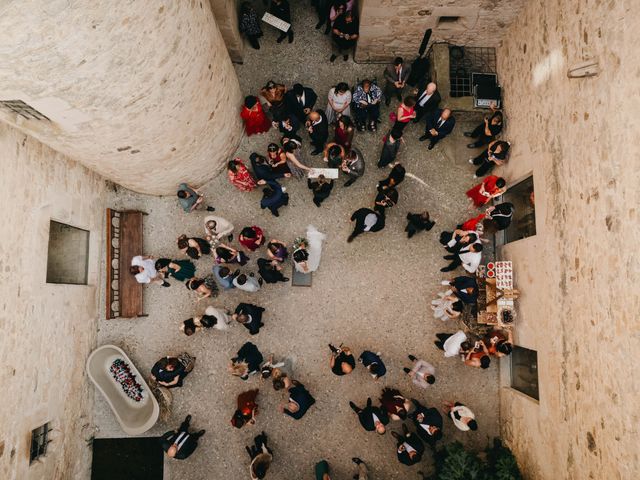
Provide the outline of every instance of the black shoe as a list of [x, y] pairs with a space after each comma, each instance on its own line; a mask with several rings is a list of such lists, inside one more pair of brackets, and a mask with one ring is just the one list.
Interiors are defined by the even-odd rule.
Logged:
[[280, 216], [278, 211], [274, 211], [276, 212], [272, 212], [272, 215], [276, 217], [279, 217]]
[[282, 37], [278, 37], [277, 41], [276, 39], [277, 43], [281, 43], [286, 37], [287, 36], [280, 36]]
[[346, 182], [345, 181], [344, 187], [348, 187], [352, 185], [355, 181], [355, 179], [351, 179]]
[[477, 143], [469, 143], [471, 144], [467, 144], [467, 148], [474, 149], [472, 148], [476, 148], [479, 146], [475, 144]]
[[330, 26], [328, 23], [326, 30], [325, 28], [324, 34], [327, 35], [330, 33]]
[[234, 236], [232, 235], [234, 234], [229, 234], [227, 237], [227, 238], [229, 242], [233, 241]]
[[283, 281], [286, 282], [287, 282], [291, 279], [288, 277], [284, 277]]
[[337, 57], [336, 55], [332, 54], [330, 58], [330, 62], [334, 62]]
[[319, 155], [319, 154], [323, 153], [322, 150], [316, 149], [312, 151], [311, 154], [313, 156]]
[[314, 199], [313, 202], [317, 207], [321, 207], [321, 205], [320, 201]]
[[293, 31], [289, 37], [288, 43], [290, 44], [292, 43], [294, 39], [294, 36]]
[[350, 235], [347, 240], [348, 243], [351, 243], [354, 239], [355, 237], [351, 235]]
[[195, 433], [195, 436], [199, 437], [203, 436], [206, 432], [206, 430], [204, 429], [201, 430]]
[[216, 211], [215, 210], [215, 208], [210, 206], [207, 206], [206, 210], [210, 212]]
[[329, 347], [333, 354], [334, 353], [338, 353], [339, 351], [339, 349], [338, 349], [331, 344], [328, 344]]
[[408, 374], [412, 371], [408, 368], [404, 367], [403, 370], [403, 371]]
[[165, 281], [162, 284], [163, 287], [170, 287], [171, 285], [171, 284]]
[[357, 413], [358, 413], [359, 409], [355, 404], [354, 402], [350, 401], [349, 400], [349, 404], [352, 410], [353, 410]]
[[348, 59], [348, 55], [343, 55], [343, 61], [347, 61]]
[[315, 27], [315, 29], [319, 29], [323, 26], [324, 22], [318, 22]]
[[188, 414], [185, 419], [185, 421], [188, 425], [190, 423], [192, 419], [192, 415]]
[[430, 143], [428, 147], [428, 150], [432, 150], [433, 149], [435, 145], [434, 143]]
[[388, 106], [390, 105], [390, 100], [391, 99], [387, 98], [385, 100], [385, 105]]
[[352, 460], [356, 465], [359, 465], [360, 463], [364, 463], [361, 459], [357, 457], [353, 457]]
[[414, 361], [418, 360], [417, 359], [416, 357], [410, 354], [408, 356], [409, 360]]
[[401, 102], [402, 102], [402, 97], [399, 93], [397, 96], [398, 101]]
[[358, 127], [358, 129], [360, 132], [364, 132], [366, 130], [366, 126], [364, 124], [360, 124]]
[[419, 137], [419, 141], [421, 142], [426, 141], [429, 137], [426, 135], [421, 135], [423, 136]]
[[258, 278], [258, 282], [261, 287], [263, 284], [263, 280], [262, 278]]
[[439, 270], [442, 272], [447, 272], [455, 270], [455, 266], [454, 268], [448, 267], [444, 267]]
[[472, 132], [465, 132], [462, 134], [466, 137], [470, 137], [471, 138], [473, 137]]

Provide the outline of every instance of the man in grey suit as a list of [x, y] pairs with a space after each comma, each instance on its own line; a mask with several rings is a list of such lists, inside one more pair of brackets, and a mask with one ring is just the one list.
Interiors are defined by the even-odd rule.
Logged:
[[385, 104], [389, 106], [392, 95], [396, 95], [399, 101], [402, 101], [402, 93], [411, 71], [411, 65], [405, 65], [403, 59], [400, 57], [396, 57], [393, 63], [387, 66], [384, 73], [384, 78], [386, 79], [385, 94]]
[[362, 153], [356, 148], [352, 148], [345, 156], [340, 169], [349, 176], [349, 180], [344, 184], [345, 188], [350, 186], [360, 177], [364, 174], [365, 168], [365, 162]]

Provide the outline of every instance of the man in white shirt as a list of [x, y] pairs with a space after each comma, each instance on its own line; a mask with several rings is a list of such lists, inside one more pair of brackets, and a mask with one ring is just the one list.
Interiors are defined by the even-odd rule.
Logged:
[[461, 265], [468, 273], [475, 274], [481, 261], [483, 248], [480, 238], [476, 242], [462, 248], [454, 254], [444, 256], [443, 258], [452, 261], [449, 265], [440, 269], [441, 272], [446, 272], [454, 270]]
[[155, 267], [155, 262], [152, 256], [140, 256], [140, 255], [132, 258], [131, 262], [130, 273], [134, 275], [138, 283], [145, 284], [154, 283], [158, 283], [166, 287], [170, 286], [170, 283], [164, 281], [163, 275], [158, 273]]
[[353, 231], [347, 240], [350, 243], [358, 235], [364, 232], [374, 232], [382, 230], [385, 225], [385, 208], [380, 208], [373, 210], [366, 208], [361, 208], [354, 212], [351, 217], [351, 221], [355, 221], [355, 226]]
[[261, 279], [257, 280], [254, 276], [248, 276], [244, 274], [240, 274], [234, 278], [232, 282], [234, 286], [240, 290], [253, 293], [258, 291], [261, 287]]
[[460, 330], [454, 334], [438, 333], [435, 336], [439, 339], [433, 343], [440, 349], [444, 351], [444, 356], [448, 358], [458, 356], [463, 350], [464, 345], [467, 339], [466, 334], [461, 330]]
[[415, 108], [416, 116], [413, 121], [413, 123], [417, 123], [422, 119], [424, 115], [433, 111], [440, 105], [441, 97], [437, 89], [437, 85], [432, 82], [427, 84], [422, 92], [416, 89], [416, 104]]

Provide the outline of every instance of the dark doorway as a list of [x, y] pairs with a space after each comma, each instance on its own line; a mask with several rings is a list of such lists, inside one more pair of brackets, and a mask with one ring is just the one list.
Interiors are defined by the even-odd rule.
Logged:
[[93, 443], [92, 480], [163, 480], [163, 451], [157, 437], [143, 437], [141, 438], [128, 438], [94, 439]]

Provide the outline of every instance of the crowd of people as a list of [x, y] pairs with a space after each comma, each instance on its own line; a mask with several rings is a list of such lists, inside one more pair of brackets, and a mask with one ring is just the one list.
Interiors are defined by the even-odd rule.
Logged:
[[[340, 81], [327, 92], [325, 109], [318, 104], [319, 97], [312, 87], [297, 83], [289, 87], [272, 80], [244, 100], [240, 113], [248, 136], [279, 132], [265, 152], [252, 152], [248, 165], [240, 157], [228, 161], [227, 178], [243, 194], [263, 187], [259, 206], [277, 217], [290, 200], [283, 182], [306, 178], [312, 201], [318, 208], [330, 197], [340, 173], [345, 177], [344, 187], [348, 187], [364, 175], [365, 159], [353, 141], [364, 132], [376, 132], [380, 123], [382, 99], [388, 108], [396, 98], [399, 105], [390, 112], [391, 127], [382, 137], [377, 168], [390, 168], [387, 176], [376, 183], [374, 203], [355, 210], [350, 218], [354, 229], [345, 241], [352, 242], [361, 234], [383, 231], [387, 214], [399, 201], [399, 188], [408, 176], [405, 167], [397, 160], [408, 124], [422, 123], [420, 141], [429, 140], [428, 151], [452, 133], [457, 123], [451, 109], [444, 107], [436, 84], [423, 78], [413, 90], [408, 84], [411, 67], [399, 56], [383, 70], [384, 87], [367, 78], [352, 87]], [[140, 283], [155, 283], [169, 288], [171, 281], [184, 282], [187, 289], [195, 293], [197, 301], [216, 298], [233, 288], [255, 294], [268, 284], [289, 281], [283, 266], [290, 261], [298, 273], [307, 275], [319, 270], [325, 235], [311, 224], [303, 235], [289, 241], [272, 238], [258, 225], [248, 225], [238, 230], [230, 220], [210, 213], [216, 209], [207, 203], [200, 189], [184, 183], [178, 186], [177, 199], [185, 214], [205, 210], [202, 236], [180, 235], [177, 239], [177, 258], [133, 257], [130, 269]], [[515, 209], [511, 203], [488, 204], [506, 190], [506, 180], [487, 173], [506, 162], [511, 144], [501, 139], [503, 114], [493, 107], [489, 116], [466, 135], [474, 140], [467, 147], [484, 149], [468, 161], [477, 167], [473, 178], [487, 177], [466, 192], [470, 210], [484, 209], [439, 236], [447, 263], [441, 269], [442, 273], [464, 269], [455, 277], [441, 282], [445, 289], [430, 304], [434, 318], [445, 322], [460, 317], [465, 311], [475, 314], [479, 291], [475, 275], [481, 261], [487, 236], [508, 227]], [[399, 427], [392, 431], [398, 461], [408, 466], [420, 462], [428, 445], [433, 450], [445, 434], [443, 415], [450, 418], [452, 426], [464, 432], [477, 430], [479, 424], [472, 410], [458, 401], [448, 402], [440, 409], [402, 393], [400, 388], [384, 387], [378, 399], [352, 399], [349, 403], [363, 429], [383, 436], [393, 423]], [[284, 363], [265, 357], [256, 344], [246, 341], [227, 365], [230, 374], [248, 382], [253, 377], [271, 381], [274, 391], [286, 393], [278, 411], [297, 421], [314, 406], [315, 397]], [[348, 345], [330, 346], [328, 373], [340, 376], [353, 374], [359, 362], [374, 381], [389, 375], [425, 390], [437, 388], [435, 366], [411, 353], [401, 375], [386, 368], [383, 353], [364, 349], [357, 359]], [[467, 366], [488, 369], [493, 358], [511, 354], [513, 340], [510, 331], [489, 331], [482, 339], [460, 330], [436, 334], [434, 352], [442, 349], [445, 357], [458, 358]], [[183, 320], [179, 328], [187, 337], [208, 329], [227, 330], [234, 322], [242, 325], [253, 340], [269, 323], [269, 313], [258, 304], [242, 302], [234, 310], [208, 305], [203, 314]], [[353, 1], [313, 0], [319, 17], [316, 28], [332, 34], [334, 47], [330, 62], [343, 55], [345, 61], [358, 33]], [[195, 365], [195, 356], [185, 353], [160, 359], [152, 368], [152, 379], [164, 388], [180, 388]], [[169, 457], [183, 459], [192, 454], [205, 431], [190, 432], [191, 415], [177, 429], [162, 436], [162, 446]], [[263, 430], [248, 447], [250, 479], [264, 479], [274, 458]], [[253, 388], [239, 394], [230, 423], [240, 429], [257, 423], [259, 388]], [[241, 5], [241, 30], [256, 49], [262, 34], [254, 8], [247, 1]], [[406, 214], [408, 240], [435, 227], [428, 210]], [[333, 178], [317, 173], [301, 153], [304, 141], [309, 141], [312, 156], [321, 156], [323, 167], [337, 171]], [[271, 0], [269, 12], [291, 24], [288, 0]], [[330, 480], [330, 466], [324, 459], [315, 466], [316, 479]], [[199, 276], [192, 259], [211, 258], [212, 270]], [[368, 479], [366, 462], [356, 457], [354, 479]], [[293, 41], [293, 28], [277, 39]], [[249, 261], [256, 256], [257, 271], [250, 270]]]

